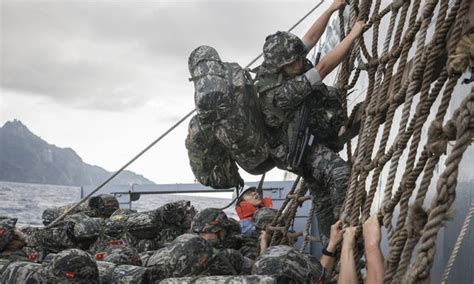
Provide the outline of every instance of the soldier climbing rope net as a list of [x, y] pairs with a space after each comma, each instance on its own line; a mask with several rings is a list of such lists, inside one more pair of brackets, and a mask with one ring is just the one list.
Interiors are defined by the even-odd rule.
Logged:
[[[451, 118], [443, 124], [452, 95], [462, 73], [468, 66], [470, 49], [473, 44], [473, 34], [463, 34], [463, 26], [471, 0], [455, 0], [449, 9], [449, 0], [429, 1], [423, 7], [420, 0], [410, 1], [395, 1], [380, 11], [381, 1], [363, 1], [353, 0], [350, 4], [349, 22], [344, 21], [343, 14], [339, 13], [341, 40], [344, 36], [346, 25], [350, 27], [357, 20], [368, 20], [367, 28], [372, 27], [372, 49], [370, 53], [362, 36], [357, 42], [342, 65], [337, 82], [346, 99], [348, 93], [357, 83], [362, 71], [367, 71], [368, 85], [362, 110], [357, 146], [353, 152], [350, 139], [347, 144], [347, 156], [352, 162], [352, 173], [341, 216], [345, 225], [357, 226], [357, 234], [361, 234], [361, 225], [369, 216], [378, 187], [380, 178], [386, 164], [390, 161], [388, 176], [383, 193], [383, 201], [378, 214], [388, 232], [389, 254], [386, 260], [385, 282], [417, 283], [428, 279], [434, 258], [436, 236], [443, 223], [454, 200], [459, 164], [463, 154], [472, 141], [474, 121], [474, 92], [469, 93]], [[306, 192], [304, 186], [296, 187], [296, 182], [273, 224], [286, 220], [286, 226], [274, 229], [272, 244], [288, 242], [285, 237], [289, 224]], [[455, 141], [445, 163], [446, 167], [437, 182], [436, 194], [427, 208], [422, 207], [432, 179], [435, 167], [446, 152], [448, 141]], [[389, 13], [391, 14], [382, 53], [378, 54], [379, 27], [382, 18]], [[400, 107], [402, 114], [398, 132], [392, 139], [393, 143], [387, 146], [391, 132], [395, 113]], [[441, 96], [435, 118], [426, 134], [421, 130], [426, 123], [434, 103]], [[408, 147], [408, 154], [403, 174], [396, 190], [394, 190], [400, 159]], [[416, 49], [410, 75], [406, 76], [409, 52], [416, 40]], [[434, 33], [430, 42], [426, 44], [427, 32], [432, 19], [436, 20]], [[305, 228], [302, 251], [313, 237], [309, 236], [309, 218]], [[419, 98], [415, 113], [410, 116], [415, 96]], [[399, 211], [395, 227], [391, 222], [398, 205]], [[409, 207], [409, 201], [415, 191], [416, 197], [414, 204]], [[426, 143], [419, 154], [420, 144], [424, 134]], [[448, 59], [440, 60], [444, 52], [448, 53]], [[406, 18], [408, 21], [408, 29], [404, 30]], [[379, 134], [379, 127], [383, 123], [383, 131]], [[418, 243], [418, 248], [414, 256], [412, 253]], [[434, 10], [439, 9], [435, 18]], [[416, 183], [422, 174], [421, 182]], [[358, 259], [363, 252], [358, 252]], [[411, 8], [410, 16], [406, 17]]]

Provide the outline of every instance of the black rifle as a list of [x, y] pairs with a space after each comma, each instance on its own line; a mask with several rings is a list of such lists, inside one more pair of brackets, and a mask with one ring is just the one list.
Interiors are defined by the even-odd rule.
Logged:
[[307, 124], [309, 114], [305, 103], [303, 103], [299, 116], [296, 122], [293, 130], [293, 134], [289, 149], [288, 156], [289, 165], [290, 169], [299, 169], [307, 146], [311, 146], [315, 137], [310, 133], [310, 130]]

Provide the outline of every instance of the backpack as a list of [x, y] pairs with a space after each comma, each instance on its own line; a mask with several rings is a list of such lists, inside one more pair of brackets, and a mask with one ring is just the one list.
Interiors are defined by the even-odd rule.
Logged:
[[161, 216], [157, 210], [135, 213], [128, 215], [128, 219], [126, 221], [126, 227], [128, 232], [134, 237], [141, 239], [154, 239], [159, 233], [161, 229]]
[[[306, 110], [305, 112], [302, 107], [295, 111], [294, 116], [297, 120], [295, 122], [280, 109], [275, 107], [273, 103], [274, 97], [265, 95], [268, 92], [275, 92], [275, 89], [281, 87], [286, 81], [282, 73], [267, 73], [264, 68], [259, 68], [255, 84], [259, 94], [259, 98], [267, 113], [267, 122], [275, 129], [278, 134], [273, 138], [281, 142], [283, 151], [276, 153], [280, 160], [287, 156], [287, 163], [292, 169], [292, 146], [302, 142], [294, 140], [298, 136], [298, 132], [304, 130], [298, 128], [298, 121], [309, 127], [310, 133], [314, 135], [314, 143], [322, 144], [330, 148], [335, 152], [339, 152], [343, 146], [338, 136], [340, 128], [346, 124], [348, 119], [345, 109], [343, 107], [343, 99], [340, 91], [336, 88], [327, 86], [323, 83], [318, 84], [316, 89], [312, 90], [317, 94], [312, 94], [306, 97], [303, 103]], [[310, 61], [306, 59], [304, 67], [306, 71], [314, 67]], [[272, 114], [269, 118], [268, 112]], [[278, 143], [276, 140], [271, 142]]]
[[222, 62], [217, 53], [212, 47], [200, 46], [192, 52], [189, 59], [189, 70], [191, 74], [190, 80], [194, 82], [195, 92], [194, 97], [197, 110], [197, 116], [201, 124], [210, 125], [213, 133], [217, 139], [231, 155], [234, 160], [245, 170], [252, 174], [262, 174], [275, 166], [270, 156], [270, 148], [266, 139], [266, 132], [255, 87], [249, 72], [236, 63]]
[[66, 220], [73, 223], [73, 233], [75, 241], [82, 243], [88, 243], [93, 242], [99, 237], [101, 230], [101, 225], [99, 220], [90, 217], [84, 214], [80, 213], [66, 217]]
[[202, 125], [195, 114], [189, 123], [188, 134], [185, 144], [188, 151], [188, 155], [192, 171], [197, 180], [202, 184], [206, 186], [210, 186], [216, 189], [221, 189], [235, 187], [244, 183], [238, 171], [237, 165], [225, 148], [216, 138], [212, 132], [211, 127], [207, 124]]
[[311, 107], [316, 110], [311, 112], [316, 115], [308, 117], [308, 123], [313, 126], [313, 131], [315, 134], [315, 142], [324, 145], [338, 153], [344, 147], [339, 140], [338, 133], [339, 135], [339, 129], [347, 123], [348, 119], [347, 114], [343, 107], [341, 93], [337, 88], [328, 86], [322, 84], [319, 88], [319, 94], [312, 104]]
[[42, 268], [42, 273], [47, 276], [48, 283], [63, 283], [67, 282], [80, 283], [94, 283], [98, 282], [99, 274], [96, 262], [88, 253], [78, 249], [69, 249], [60, 252], [54, 256], [54, 258]]

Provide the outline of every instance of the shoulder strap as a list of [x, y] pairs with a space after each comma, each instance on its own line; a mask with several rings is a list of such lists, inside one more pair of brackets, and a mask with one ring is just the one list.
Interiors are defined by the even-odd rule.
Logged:
[[280, 119], [286, 123], [288, 123], [290, 122], [283, 112], [283, 111], [275, 107], [273, 104], [272, 98], [271, 98], [267, 96], [263, 95], [264, 96], [260, 96], [260, 98], [263, 104], [270, 109], [271, 112]]

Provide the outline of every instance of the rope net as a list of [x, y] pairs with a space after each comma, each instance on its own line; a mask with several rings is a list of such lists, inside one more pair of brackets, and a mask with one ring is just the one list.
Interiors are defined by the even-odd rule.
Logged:
[[[340, 11], [339, 18], [341, 39], [348, 33], [351, 26], [358, 20], [367, 20], [366, 31], [372, 33], [371, 42], [366, 42], [364, 37], [359, 38], [342, 64], [337, 79], [337, 85], [347, 100], [351, 100], [352, 89], [360, 87], [361, 77], [366, 76], [367, 87], [360, 111], [360, 127], [354, 151], [350, 140], [346, 147], [348, 159], [352, 164], [352, 172], [341, 214], [344, 226], [356, 226], [360, 237], [363, 223], [375, 209], [386, 228], [389, 249], [385, 265], [385, 282], [410, 283], [427, 282], [434, 259], [437, 234], [446, 219], [454, 200], [459, 164], [465, 151], [472, 141], [474, 132], [474, 90], [467, 94], [459, 107], [450, 118], [446, 117], [455, 87], [460, 84], [459, 79], [468, 66], [474, 39], [473, 29], [464, 32], [471, 0], [431, 0], [424, 3], [419, 0], [396, 0], [383, 8], [381, 0], [351, 0], [347, 20]], [[271, 245], [287, 243], [288, 228], [307, 191], [298, 178], [270, 228], [273, 235]], [[298, 235], [304, 235], [303, 251], [309, 241], [318, 240], [309, 234], [309, 218], [304, 231]], [[444, 170], [435, 180], [435, 169], [442, 159], [446, 162]], [[431, 201], [425, 200], [428, 189], [436, 184], [435, 194]], [[384, 33], [383, 45], [379, 42], [381, 22], [388, 27]], [[446, 156], [449, 141], [454, 142]], [[356, 258], [361, 258], [363, 252], [356, 252]], [[397, 129], [394, 121], [399, 121]], [[346, 100], [343, 105], [348, 108]]]

